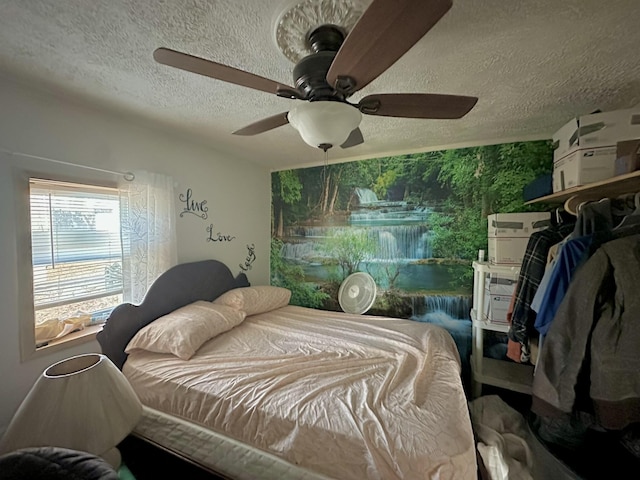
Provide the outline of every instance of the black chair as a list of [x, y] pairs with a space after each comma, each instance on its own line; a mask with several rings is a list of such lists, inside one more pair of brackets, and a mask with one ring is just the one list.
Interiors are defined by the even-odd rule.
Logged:
[[118, 480], [118, 474], [114, 468], [102, 458], [89, 453], [57, 447], [34, 447], [21, 449], [0, 456], [0, 480]]

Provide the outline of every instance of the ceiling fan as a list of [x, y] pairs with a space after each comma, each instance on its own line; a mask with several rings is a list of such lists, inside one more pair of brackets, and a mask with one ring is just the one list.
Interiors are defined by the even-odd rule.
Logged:
[[452, 0], [373, 0], [348, 34], [339, 25], [325, 24], [311, 30], [307, 35], [306, 42], [312, 53], [300, 60], [293, 69], [295, 88], [239, 69], [166, 48], [157, 48], [152, 56], [159, 63], [227, 82], [304, 102], [289, 110], [258, 121], [232, 133], [238, 135], [257, 135], [289, 123], [296, 128], [305, 142], [324, 151], [336, 145], [346, 148], [361, 144], [364, 140], [359, 125], [363, 114], [394, 117], [430, 119], [458, 119], [467, 114], [477, 102], [478, 98], [466, 96], [416, 93], [374, 94], [366, 96], [355, 104], [348, 101], [349, 97], [366, 86], [390, 67], [440, 20], [452, 6]]

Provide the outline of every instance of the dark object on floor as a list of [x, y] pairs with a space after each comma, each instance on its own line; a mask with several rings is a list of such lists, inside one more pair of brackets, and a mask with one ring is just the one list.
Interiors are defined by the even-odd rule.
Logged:
[[[630, 478], [627, 473], [640, 470], [640, 459], [633, 454], [633, 449], [630, 449], [628, 441], [634, 437], [633, 429], [629, 428], [622, 431], [609, 431], [586, 428], [579, 445], [572, 444], [559, 435], [560, 428], [551, 421], [530, 412], [527, 419], [530, 430], [535, 437], [554, 457], [572, 470], [576, 478], [587, 480], [598, 480], [606, 478]], [[558, 435], [555, 442], [547, 440], [555, 434]], [[551, 423], [552, 428], [548, 428]], [[633, 428], [638, 428], [634, 424]]]
[[170, 453], [134, 435], [130, 435], [121, 442], [118, 446], [123, 458], [123, 462], [134, 476], [136, 480], [155, 480], [169, 478], [176, 478], [194, 480], [224, 480], [224, 479], [188, 461]]
[[118, 476], [113, 467], [100, 457], [84, 452], [57, 447], [39, 447], [37, 448], [25, 448], [0, 456], [0, 480], [20, 480], [24, 479], [37, 480], [117, 480]]

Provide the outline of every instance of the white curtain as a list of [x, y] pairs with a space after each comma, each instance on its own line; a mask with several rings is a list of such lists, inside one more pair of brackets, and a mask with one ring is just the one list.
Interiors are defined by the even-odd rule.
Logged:
[[138, 170], [133, 181], [122, 180], [120, 187], [121, 195], [121, 222], [123, 257], [123, 301], [139, 304], [150, 286], [158, 276], [177, 263], [177, 245], [175, 231], [175, 203], [172, 177]]

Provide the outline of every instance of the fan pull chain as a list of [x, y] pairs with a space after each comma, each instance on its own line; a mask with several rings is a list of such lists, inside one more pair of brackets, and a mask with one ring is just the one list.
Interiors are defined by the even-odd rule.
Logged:
[[320, 184], [324, 186], [324, 182], [327, 177], [327, 152], [324, 152], [324, 160], [322, 163], [322, 170], [320, 173]]
[[327, 176], [328, 162], [328, 151], [324, 149], [323, 171], [322, 169], [322, 178], [321, 180], [323, 185], [326, 180]]
[[320, 176], [321, 176], [321, 183], [323, 186], [326, 179], [327, 170], [328, 162], [328, 157], [326, 149], [324, 152], [324, 157], [322, 169]]

